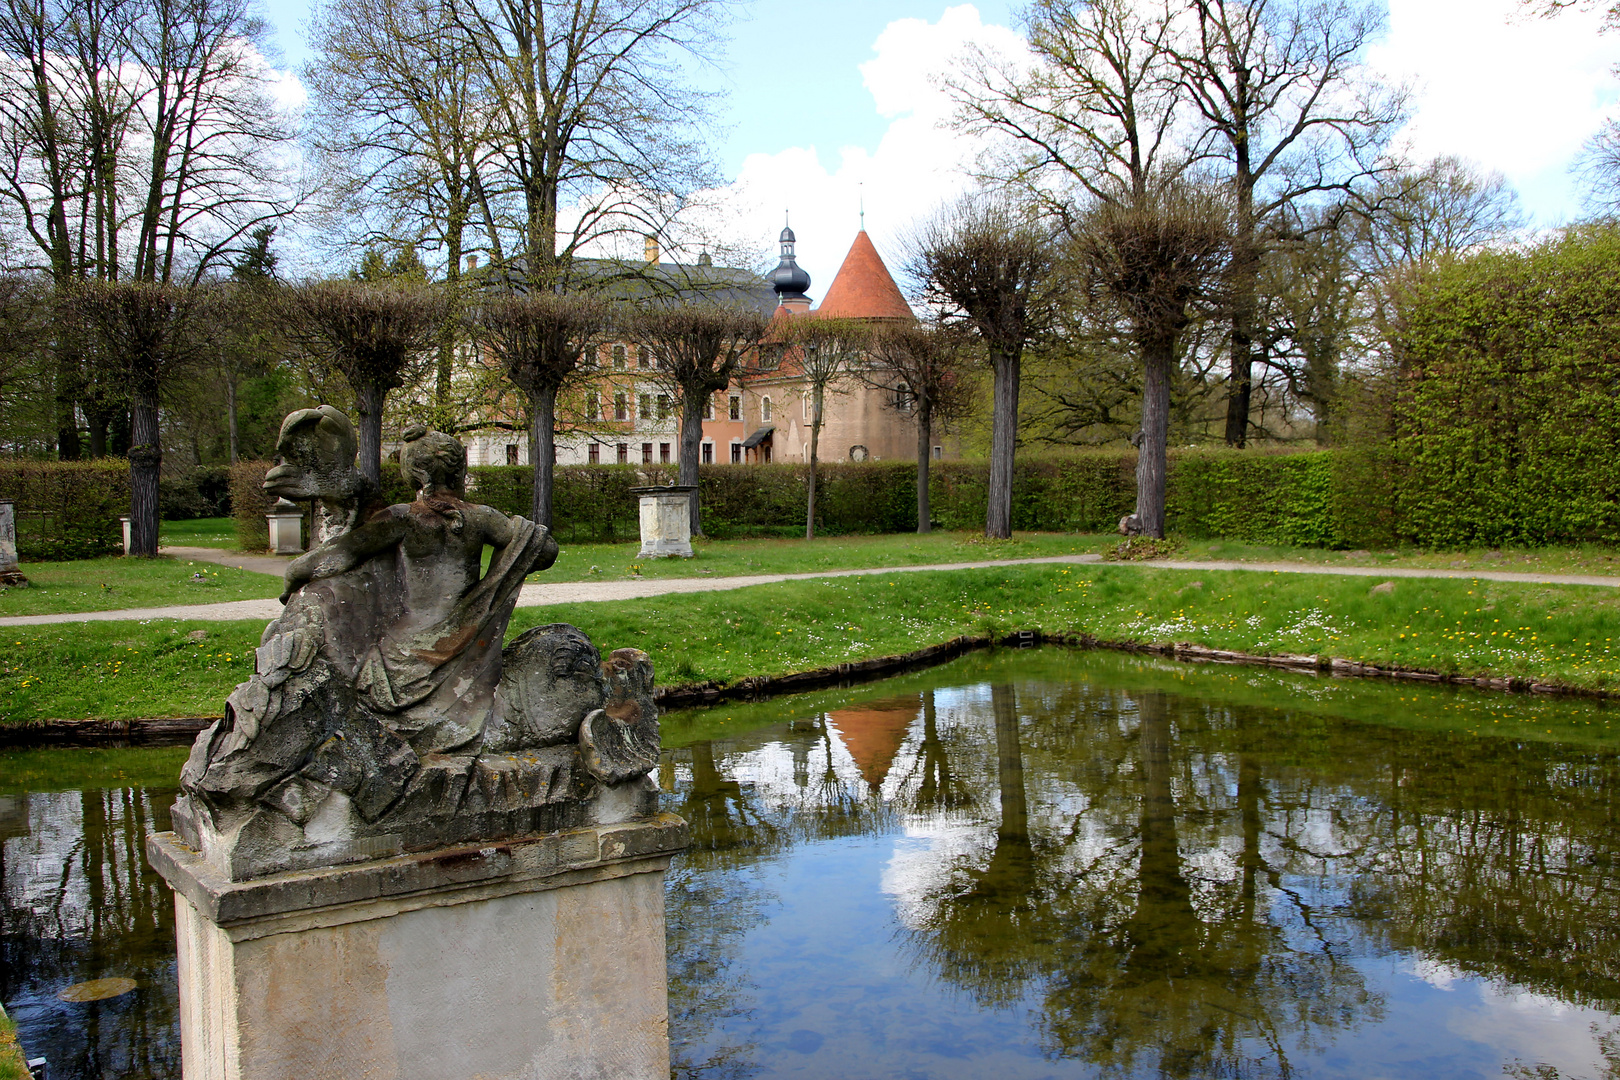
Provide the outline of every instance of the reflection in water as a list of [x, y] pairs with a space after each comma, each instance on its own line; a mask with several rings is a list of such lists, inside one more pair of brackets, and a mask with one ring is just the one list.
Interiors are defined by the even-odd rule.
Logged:
[[[735, 709], [748, 722], [721, 736], [716, 713], [668, 717], [660, 774], [669, 808], [691, 822], [692, 845], [667, 876], [673, 1073], [681, 1078], [826, 1077], [1510, 1077], [1514, 1080], [1620, 1080], [1620, 761], [1609, 747], [1474, 736], [1473, 697], [1355, 684], [1358, 721], [1338, 719], [1322, 700], [1347, 688], [1308, 678], [1247, 672], [1214, 676], [1151, 660], [1049, 651], [971, 657], [900, 681]], [[178, 1077], [170, 896], [141, 860], [143, 834], [164, 827], [172, 792], [86, 783], [83, 791], [0, 794], [0, 993], [31, 1052], [50, 1055], [55, 1077]], [[135, 979], [137, 990], [102, 1002], [60, 1002], [58, 991], [103, 977]], [[1402, 725], [1370, 723], [1379, 695]], [[38, 757], [29, 776], [56, 771]], [[1550, 705], [1532, 700], [1540, 728]]]
[[[166, 829], [173, 790], [99, 789], [0, 796], [0, 999], [15, 1020], [29, 1055], [47, 1057], [53, 1078], [172, 1078], [180, 1074], [171, 893], [143, 861], [145, 834]], [[100, 979], [131, 979], [136, 989], [104, 1000], [64, 1001], [57, 995], [72, 985]]]
[[[867, 698], [813, 718], [669, 751], [677, 810], [702, 769], [733, 778], [771, 844], [729, 878], [738, 895], [702, 912], [671, 891], [672, 990], [678, 1002], [718, 992], [726, 1005], [713, 1016], [692, 1008], [673, 1026], [678, 1076], [872, 1075], [1233, 1077], [1422, 1076], [1615, 1077], [1615, 1012], [1620, 1009], [1614, 754], [1605, 750], [1407, 730], [1185, 696], [1114, 658], [1024, 655], [964, 660], [883, 701]], [[870, 751], [901, 709], [912, 716], [904, 738], [874, 777]], [[824, 805], [856, 833], [786, 828]], [[676, 975], [694, 954], [727, 973], [724, 981], [687, 983]], [[850, 978], [866, 983], [859, 1005], [829, 1021]], [[674, 931], [686, 923], [730, 923], [700, 943]], [[864, 929], [819, 927], [850, 911], [870, 921]], [[873, 890], [888, 898], [881, 913], [850, 898]], [[695, 853], [679, 871], [703, 879], [705, 856]], [[832, 940], [857, 942], [837, 960], [827, 955]], [[726, 842], [752, 844], [748, 825]]]

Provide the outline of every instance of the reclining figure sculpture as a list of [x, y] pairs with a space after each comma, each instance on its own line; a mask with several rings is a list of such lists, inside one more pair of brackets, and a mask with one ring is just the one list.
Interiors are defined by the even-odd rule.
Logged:
[[[564, 624], [536, 627], [501, 647], [524, 578], [553, 564], [559, 549], [544, 526], [465, 500], [466, 452], [454, 437], [418, 426], [407, 430], [399, 464], [417, 493], [412, 503], [386, 506], [354, 465], [356, 442], [347, 417], [328, 406], [288, 415], [264, 487], [273, 496], [313, 502], [318, 543], [286, 568], [283, 614], [266, 628], [256, 653], [255, 674], [228, 697], [224, 717], [199, 736], [184, 769], [173, 821], [179, 837], [236, 880], [470, 842], [628, 820], [654, 812], [657, 786], [647, 775], [659, 757], [651, 659], [639, 650], [619, 649], [605, 661], [583, 632]], [[493, 549], [487, 571], [480, 570], [485, 547]]]

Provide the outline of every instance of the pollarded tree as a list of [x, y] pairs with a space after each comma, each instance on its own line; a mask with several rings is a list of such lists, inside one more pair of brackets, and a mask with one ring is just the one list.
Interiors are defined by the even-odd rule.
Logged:
[[[658, 360], [654, 380], [665, 385], [680, 403], [679, 484], [698, 485], [704, 414], [713, 394], [726, 389], [741, 371], [745, 356], [757, 349], [768, 325], [764, 316], [752, 308], [728, 307], [700, 302], [646, 307], [631, 320], [629, 337], [651, 349]], [[690, 520], [692, 535], [701, 535], [699, 492], [692, 492]]]
[[587, 294], [537, 293], [490, 295], [470, 314], [474, 336], [498, 360], [514, 385], [528, 397], [530, 423], [530, 459], [534, 469], [530, 512], [535, 522], [550, 528], [554, 469], [556, 401], [559, 391], [579, 371], [581, 358], [608, 326], [613, 311], [605, 301]]
[[158, 482], [162, 458], [159, 405], [165, 385], [198, 362], [200, 344], [195, 329], [207, 298], [203, 290], [143, 281], [88, 281], [71, 288], [71, 302], [107, 365], [123, 373], [131, 403], [130, 483], [131, 555], [156, 556], [159, 526]]
[[426, 351], [434, 344], [444, 312], [441, 294], [431, 287], [400, 282], [377, 284], [343, 281], [318, 281], [288, 288], [279, 299], [288, 335], [318, 362], [343, 374], [354, 393], [360, 472], [374, 483], [381, 483], [381, 430], [383, 410], [388, 392], [404, 384], [412, 369], [429, 361]]
[[1099, 201], [1080, 221], [1072, 242], [1080, 278], [1089, 297], [1120, 312], [1143, 364], [1144, 382], [1137, 473], [1137, 510], [1123, 523], [1127, 532], [1159, 538], [1164, 537], [1166, 457], [1171, 382], [1180, 334], [1190, 324], [1197, 306], [1210, 303], [1218, 293], [1231, 246], [1230, 208], [1220, 195], [1175, 182], [1151, 189], [1130, 203]]
[[923, 286], [926, 298], [949, 323], [971, 329], [984, 345], [993, 375], [992, 438], [986, 528], [986, 537], [1011, 538], [1012, 485], [1017, 436], [1020, 369], [1024, 348], [1048, 328], [1053, 318], [1056, 275], [1051, 233], [1032, 214], [1002, 199], [970, 197], [941, 210], [911, 237], [907, 269]]
[[972, 380], [967, 377], [968, 343], [963, 334], [938, 326], [904, 325], [877, 328], [868, 342], [872, 364], [859, 371], [861, 381], [888, 394], [890, 406], [911, 414], [917, 426], [917, 532], [930, 532], [929, 478], [933, 432], [937, 423], [962, 415], [971, 399]]
[[825, 407], [827, 394], [844, 392], [862, 364], [871, 339], [872, 327], [863, 321], [809, 315], [787, 321], [782, 332], [785, 340], [796, 347], [797, 357], [793, 362], [803, 379], [803, 391], [810, 404], [810, 440], [808, 461], [806, 539], [814, 539], [820, 432], [825, 423]]

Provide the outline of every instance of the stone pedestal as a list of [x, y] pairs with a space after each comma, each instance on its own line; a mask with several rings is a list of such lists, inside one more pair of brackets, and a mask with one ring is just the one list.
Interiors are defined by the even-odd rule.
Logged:
[[278, 499], [267, 514], [267, 519], [270, 550], [276, 554], [300, 554], [304, 549], [302, 539], [302, 512], [298, 505], [286, 499]]
[[14, 505], [12, 500], [0, 499], [0, 585], [12, 586], [27, 585], [27, 578], [20, 572], [16, 539]]
[[603, 1077], [666, 1080], [669, 1068], [662, 878], [670, 856], [686, 845], [687, 829], [679, 817], [663, 816], [234, 882], [169, 832], [148, 838], [148, 858], [175, 890], [184, 1080], [421, 1080], [484, 1080]]
[[692, 557], [694, 552], [691, 546], [691, 496], [698, 489], [690, 484], [635, 488], [630, 491], [640, 497], [640, 525], [641, 547], [637, 557]]
[[123, 555], [128, 556], [131, 552], [133, 543], [132, 532], [132, 522], [130, 516], [121, 516], [119, 520], [121, 524], [122, 533]]

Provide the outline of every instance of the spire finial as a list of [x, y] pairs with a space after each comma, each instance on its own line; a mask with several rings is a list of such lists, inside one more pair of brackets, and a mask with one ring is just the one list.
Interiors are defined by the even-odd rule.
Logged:
[[858, 183], [859, 201], [859, 209], [860, 231], [865, 231], [864, 224], [864, 181]]

